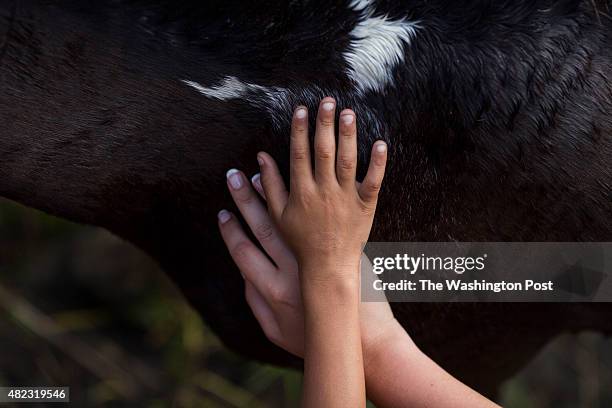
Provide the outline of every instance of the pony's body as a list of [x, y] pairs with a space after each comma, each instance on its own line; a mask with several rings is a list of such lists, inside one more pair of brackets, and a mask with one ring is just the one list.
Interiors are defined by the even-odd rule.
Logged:
[[[215, 213], [232, 202], [225, 190], [224, 172], [233, 166], [254, 173], [256, 151], [268, 150], [286, 171], [290, 111], [300, 102], [313, 108], [324, 95], [336, 97], [339, 107], [354, 107], [360, 119], [360, 157], [364, 165], [372, 140], [382, 136], [390, 145], [389, 166], [371, 241], [612, 241], [612, 23], [606, 11], [610, 2], [570, 1], [489, 1], [321, 2], [212, 3], [207, 4], [142, 1], [59, 2], [26, 0], [0, 2], [0, 120], [0, 195], [75, 221], [103, 226], [138, 245], [159, 261], [204, 318], [230, 347], [252, 357], [279, 363], [291, 362], [289, 357], [266, 341], [244, 302], [242, 283], [218, 236]], [[612, 332], [607, 305], [445, 304], [394, 304], [395, 314], [418, 344], [445, 368], [481, 390], [490, 390], [522, 366], [544, 343], [562, 331], [588, 329]]]

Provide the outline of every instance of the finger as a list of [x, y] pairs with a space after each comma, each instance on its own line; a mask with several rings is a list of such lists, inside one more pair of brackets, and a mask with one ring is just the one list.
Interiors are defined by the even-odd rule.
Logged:
[[254, 190], [247, 181], [243, 173], [235, 169], [233, 169], [227, 172], [227, 183], [233, 199], [254, 235], [268, 254], [277, 264], [282, 263], [286, 264], [284, 260], [290, 252], [283, 242], [270, 217], [266, 209], [262, 204]]
[[339, 139], [336, 166], [336, 170], [338, 181], [342, 186], [354, 186], [357, 161], [357, 140], [355, 115], [353, 111], [346, 109], [340, 114], [339, 135]]
[[251, 183], [262, 199], [266, 200], [265, 192], [262, 185], [261, 180], [261, 175], [262, 174], [258, 173], [251, 178]]
[[232, 258], [238, 267], [243, 276], [257, 287], [261, 292], [269, 287], [269, 282], [277, 280], [277, 269], [260, 249], [249, 239], [236, 218], [226, 210], [221, 210], [218, 215], [219, 227], [223, 239], [229, 251]]
[[270, 212], [275, 221], [278, 221], [287, 203], [288, 193], [281, 175], [274, 159], [266, 153], [260, 152], [257, 157], [261, 173], [261, 182], [267, 201]]
[[250, 281], [245, 279], [245, 294], [246, 300], [252, 312], [265, 334], [267, 338], [271, 340], [279, 338], [280, 330], [272, 310], [265, 300], [265, 299], [257, 289]]
[[375, 204], [377, 200], [378, 195], [384, 175], [387, 157], [387, 146], [385, 142], [381, 141], [377, 141], [373, 146], [368, 170], [366, 175], [358, 191], [361, 198], [366, 204]]
[[308, 135], [308, 113], [306, 107], [300, 106], [295, 110], [292, 121], [290, 141], [290, 182], [292, 187], [296, 187], [302, 183], [312, 182], [312, 176], [311, 159]]
[[335, 103], [333, 98], [327, 97], [322, 100], [319, 107], [316, 123], [316, 130], [314, 143], [315, 157], [315, 181], [318, 183], [328, 183], [336, 180], [335, 171], [335, 142], [334, 125]]

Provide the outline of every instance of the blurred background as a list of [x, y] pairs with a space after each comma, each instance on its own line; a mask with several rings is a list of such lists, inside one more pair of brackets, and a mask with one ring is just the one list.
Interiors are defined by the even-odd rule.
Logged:
[[[299, 407], [301, 377], [299, 373], [246, 360], [224, 348], [163, 273], [146, 255], [102, 229], [76, 225], [0, 199], [0, 386], [70, 386], [72, 407]], [[594, 333], [584, 333], [576, 336], [562, 336], [550, 343], [530, 365], [503, 386], [498, 402], [507, 407], [612, 407], [612, 341]]]

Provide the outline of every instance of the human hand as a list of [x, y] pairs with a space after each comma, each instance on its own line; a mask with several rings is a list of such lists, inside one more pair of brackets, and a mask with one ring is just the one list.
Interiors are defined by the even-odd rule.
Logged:
[[[265, 253], [251, 241], [236, 218], [224, 210], [219, 213], [219, 228], [232, 257], [238, 266], [245, 280], [245, 294], [248, 303], [266, 335], [273, 343], [302, 358], [304, 350], [304, 319], [298, 272], [297, 260], [277, 229], [255, 191], [264, 199], [266, 198], [259, 173], [252, 178], [253, 189], [242, 172], [232, 169], [228, 173], [228, 187], [237, 206]], [[383, 293], [380, 302], [360, 303], [359, 310], [362, 344], [366, 357], [395, 333], [403, 330], [395, 320]], [[362, 268], [369, 268], [369, 260], [363, 255], [362, 260]], [[374, 275], [370, 271], [361, 275], [373, 279]], [[271, 182], [282, 182], [279, 176]], [[359, 190], [359, 184], [355, 187]]]
[[[237, 181], [228, 183], [232, 195], [241, 213], [265, 251], [260, 250], [247, 236], [236, 217], [224, 210], [219, 213], [219, 226], [224, 240], [245, 279], [245, 290], [247, 302], [267, 337], [276, 345], [299, 357], [304, 356], [304, 319], [296, 261], [290, 249], [286, 246], [261, 202], [241, 172], [233, 171], [228, 177]], [[438, 400], [432, 391], [432, 384], [441, 385], [436, 388], [444, 395], [453, 395], [449, 403], [439, 402], [439, 406], [495, 406], [476, 402], [474, 396], [451, 379], [419, 350], [399, 323], [395, 319], [383, 293], [379, 302], [361, 302], [359, 306], [360, 330], [366, 379], [369, 397], [381, 406], [421, 406], [422, 401]], [[265, 198], [265, 194], [260, 183], [259, 174], [252, 178], [254, 188]], [[361, 268], [370, 268], [369, 273], [362, 273], [362, 277], [374, 279], [368, 260], [364, 255]], [[403, 392], [407, 384], [415, 384], [413, 393]]]
[[275, 162], [270, 155], [259, 153], [258, 159], [262, 172], [261, 178], [268, 200], [268, 206], [271, 217], [295, 255], [301, 271], [309, 271], [306, 277], [315, 280], [325, 280], [335, 273], [357, 270], [363, 244], [367, 241], [373, 220], [379, 190], [384, 175], [387, 153], [386, 143], [379, 141], [374, 144], [368, 171], [362, 184], [358, 185], [355, 180], [357, 163], [356, 121], [354, 112], [348, 109], [343, 111], [340, 116], [338, 152], [336, 161], [336, 147], [334, 127], [335, 101], [331, 98], [326, 98], [321, 101], [317, 117], [314, 144], [314, 172], [312, 168], [308, 134], [308, 114], [305, 107], [298, 107], [294, 113], [291, 132], [290, 183], [290, 194], [287, 193]]

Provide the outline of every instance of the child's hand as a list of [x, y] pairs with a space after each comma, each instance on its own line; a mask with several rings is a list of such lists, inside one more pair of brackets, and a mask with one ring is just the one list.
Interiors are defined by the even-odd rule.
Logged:
[[[298, 356], [304, 356], [304, 314], [300, 290], [297, 261], [253, 189], [242, 172], [232, 169], [228, 174], [228, 187], [238, 208], [265, 252], [259, 249], [249, 238], [240, 225], [237, 219], [225, 210], [219, 213], [219, 225], [221, 233], [230, 253], [240, 270], [245, 280], [245, 294], [248, 303], [266, 335], [273, 343]], [[380, 344], [385, 342], [395, 333], [403, 330], [394, 319], [388, 303], [384, 302], [360, 303], [360, 320], [362, 341], [364, 353], [373, 354]], [[273, 166], [271, 183], [278, 183], [282, 199], [287, 200], [287, 194], [284, 190], [281, 177]], [[253, 185], [262, 198], [266, 199], [260, 176], [256, 175], [252, 180]], [[349, 137], [355, 140], [355, 124], [351, 123]], [[367, 268], [369, 262], [364, 257], [365, 263], [361, 266]], [[357, 185], [355, 190], [360, 191], [361, 186]], [[344, 111], [350, 115], [355, 115], [350, 111]]]
[[356, 277], [363, 244], [367, 241], [372, 224], [379, 190], [384, 175], [387, 153], [386, 143], [379, 141], [373, 146], [369, 169], [363, 183], [358, 186], [356, 182], [357, 148], [355, 114], [350, 110], [345, 110], [340, 114], [339, 141], [337, 156], [334, 130], [335, 100], [326, 97], [319, 106], [314, 144], [314, 172], [312, 168], [308, 134], [308, 116], [306, 108], [300, 107], [294, 112], [291, 135], [290, 172], [290, 195], [286, 190], [274, 161], [269, 155], [262, 153], [258, 155], [261, 171], [261, 177], [272, 218], [296, 256], [301, 271], [309, 271], [302, 279], [321, 281], [331, 278], [330, 271], [340, 274], [347, 271], [354, 271], [351, 277]]
[[[242, 172], [231, 170], [229, 175], [228, 187], [237, 206], [252, 232], [263, 248], [263, 251], [251, 241], [236, 217], [224, 210], [219, 213], [219, 227], [224, 240], [245, 281], [245, 297], [254, 315], [261, 326], [268, 339], [278, 346], [299, 357], [304, 357], [304, 313], [300, 291], [297, 262], [293, 254], [280, 235], [254, 189], [266, 200], [259, 174], [252, 178], [253, 189]], [[359, 306], [359, 313], [362, 343], [365, 356], [374, 355], [393, 337], [403, 330], [394, 318], [387, 300], [382, 292], [380, 300], [375, 302], [362, 302]], [[369, 260], [362, 254], [362, 269], [366, 268], [362, 276], [374, 278]]]

